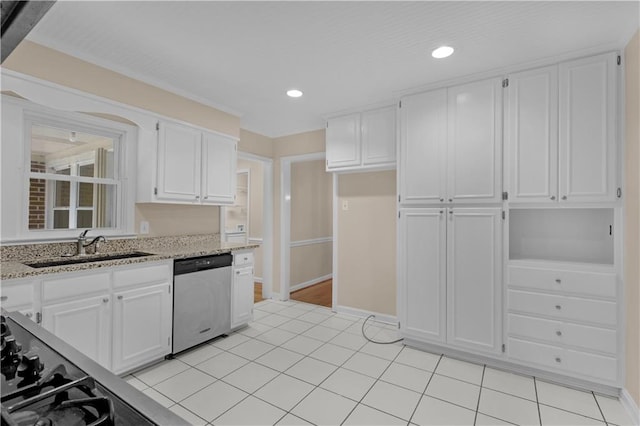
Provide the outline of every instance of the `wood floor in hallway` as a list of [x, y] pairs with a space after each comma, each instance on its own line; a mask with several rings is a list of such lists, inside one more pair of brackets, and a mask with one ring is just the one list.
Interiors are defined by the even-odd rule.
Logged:
[[295, 291], [290, 294], [290, 298], [297, 301], [323, 306], [328, 307], [332, 307], [332, 279], [329, 279], [320, 283]]
[[[327, 307], [332, 307], [332, 280], [330, 279], [320, 283], [295, 291], [290, 294], [290, 298], [294, 300]], [[254, 283], [254, 304], [263, 300], [262, 296], [262, 283]]]

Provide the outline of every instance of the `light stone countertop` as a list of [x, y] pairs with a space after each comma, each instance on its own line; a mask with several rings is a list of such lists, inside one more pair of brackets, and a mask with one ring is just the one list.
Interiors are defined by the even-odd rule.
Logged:
[[177, 237], [159, 237], [119, 240], [111, 240], [102, 247], [98, 255], [89, 255], [87, 258], [137, 251], [150, 253], [150, 256], [129, 258], [38, 268], [29, 267], [23, 263], [45, 262], [51, 260], [70, 259], [60, 255], [74, 251], [75, 243], [64, 243], [34, 244], [18, 246], [1, 246], [0, 276], [1, 280], [31, 277], [48, 274], [53, 274], [110, 267], [156, 261], [194, 257], [232, 252], [237, 250], [258, 248], [259, 244], [229, 243], [221, 242], [218, 234], [206, 235], [183, 236]]

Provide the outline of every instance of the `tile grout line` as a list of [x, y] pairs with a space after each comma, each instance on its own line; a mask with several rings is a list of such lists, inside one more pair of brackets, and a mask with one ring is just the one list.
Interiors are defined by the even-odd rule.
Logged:
[[538, 411], [539, 421], [540, 426], [542, 426], [542, 418], [541, 414], [539, 398], [538, 393], [537, 384], [537, 380], [535, 376], [533, 377], [534, 385], [534, 389], [536, 397], [536, 406]]
[[599, 410], [603, 420], [607, 426], [609, 425], [609, 423], [606, 418], [597, 398], [594, 392], [592, 391], [591, 393], [594, 399]]
[[479, 409], [480, 402], [482, 394], [483, 385], [485, 372], [486, 370], [486, 365], [487, 364], [483, 365], [482, 375], [480, 385], [477, 404], [474, 417], [474, 426], [476, 426]]
[[409, 419], [409, 423], [411, 423], [417, 409], [420, 404], [425, 396], [427, 396], [426, 393], [427, 390], [439, 365], [444, 355], [442, 354], [438, 357], [438, 361], [434, 367], [433, 372], [431, 372], [431, 375], [417, 403]]

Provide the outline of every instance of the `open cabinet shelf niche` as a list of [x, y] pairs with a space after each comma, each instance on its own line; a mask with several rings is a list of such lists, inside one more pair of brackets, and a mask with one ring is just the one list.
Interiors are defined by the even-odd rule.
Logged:
[[567, 209], [514, 209], [510, 211], [509, 222], [509, 260], [537, 260], [586, 263], [592, 264], [614, 265], [614, 208], [569, 208]]

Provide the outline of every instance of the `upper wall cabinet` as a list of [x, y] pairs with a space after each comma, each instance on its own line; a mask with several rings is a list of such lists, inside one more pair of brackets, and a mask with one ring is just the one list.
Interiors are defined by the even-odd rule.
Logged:
[[614, 201], [616, 194], [616, 131], [615, 127], [617, 56], [614, 52], [552, 66], [508, 75], [508, 79], [505, 135], [507, 135], [509, 189], [511, 202], [603, 202]]
[[202, 131], [198, 129], [176, 123], [160, 122], [158, 126], [156, 169], [148, 166], [154, 160], [146, 153], [144, 143], [140, 147], [139, 155], [140, 173], [146, 169], [149, 173], [139, 177], [138, 188], [138, 202], [149, 202], [196, 204], [233, 204], [235, 197], [235, 187], [237, 156], [237, 148], [235, 140], [227, 136]]
[[400, 203], [406, 206], [438, 203], [477, 203], [500, 202], [502, 182], [502, 99], [500, 79], [490, 79], [406, 97], [402, 99], [400, 111], [400, 158], [399, 163], [400, 185]]
[[387, 169], [395, 167], [396, 114], [394, 105], [382, 108], [328, 119], [326, 135], [326, 154], [327, 160], [326, 167], [327, 171], [349, 171]]

